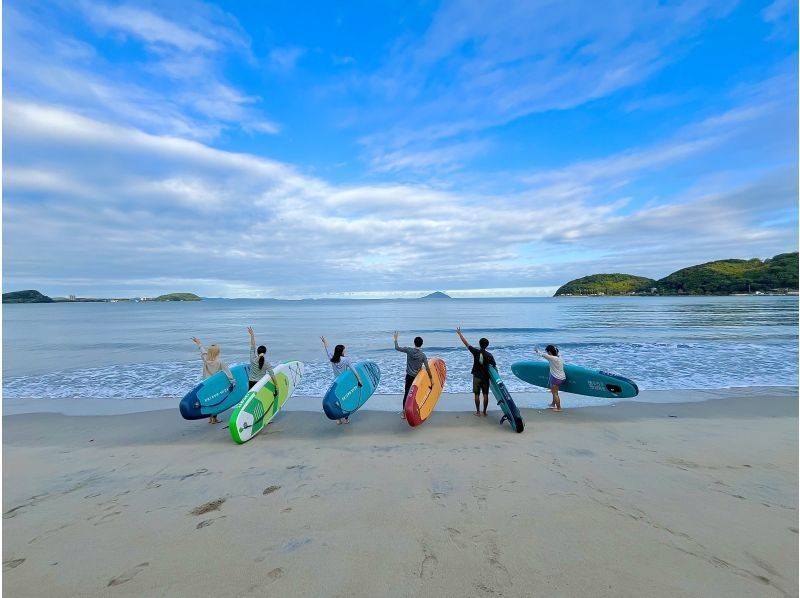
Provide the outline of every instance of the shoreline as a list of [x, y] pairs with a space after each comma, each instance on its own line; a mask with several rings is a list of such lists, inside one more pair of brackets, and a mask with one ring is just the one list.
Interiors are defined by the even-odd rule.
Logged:
[[798, 594], [798, 399], [786, 391], [753, 393], [717, 400], [677, 403], [620, 402], [616, 407], [590, 407], [554, 412], [525, 408], [526, 431], [515, 435], [507, 425], [499, 426], [499, 411], [481, 419], [464, 412], [436, 412], [421, 427], [411, 428], [394, 413], [360, 410], [349, 425], [336, 426], [320, 412], [282, 411], [260, 436], [243, 445], [234, 445], [224, 425], [182, 421], [177, 409], [75, 417], [40, 412], [3, 416], [3, 590], [10, 595], [153, 596], [412, 596], [651, 596], [655, 598], [793, 596]]
[[[144, 412], [177, 410], [180, 398], [129, 399], [63, 398], [51, 399], [15, 398], [2, 400], [2, 416], [10, 416], [31, 413], [56, 413], [69, 416], [118, 415]], [[593, 405], [570, 405], [570, 400], [576, 396], [562, 392], [562, 400], [565, 410], [606, 409], [630, 404], [657, 405], [667, 405], [725, 400], [736, 398], [758, 396], [781, 397], [797, 397], [800, 390], [797, 386], [776, 386], [772, 387], [741, 387], [720, 389], [644, 390], [635, 399], [614, 401], [599, 399], [607, 404]], [[435, 412], [460, 412], [469, 413], [474, 405], [473, 395], [466, 393], [445, 393], [437, 404]], [[399, 412], [403, 397], [398, 394], [381, 395], [375, 394], [359, 412]], [[292, 396], [281, 411], [296, 411], [314, 413], [321, 412], [322, 396]], [[524, 405], [533, 401], [546, 403], [550, 396], [545, 392], [513, 393], [514, 399], [522, 411], [542, 411], [543, 407], [529, 407]], [[496, 399], [490, 394], [488, 412], [500, 412]], [[682, 400], [664, 400], [677, 398]]]

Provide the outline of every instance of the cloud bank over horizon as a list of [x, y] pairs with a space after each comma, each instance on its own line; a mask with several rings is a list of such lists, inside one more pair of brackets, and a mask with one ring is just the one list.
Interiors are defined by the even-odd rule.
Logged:
[[[379, 14], [349, 14], [320, 6], [320, 29], [302, 27], [300, 12], [260, 14], [259, 9], [188, 2], [175, 4], [85, 2], [70, 12], [62, 4], [9, 2], [4, 7], [4, 291], [34, 288], [51, 295], [138, 296], [181, 290], [222, 297], [378, 297], [445, 289], [457, 296], [547, 294], [570, 279], [600, 272], [621, 272], [659, 278], [679, 268], [716, 259], [766, 257], [797, 249], [797, 83], [796, 10], [774, 2], [760, 6], [696, 2], [674, 4], [624, 3], [589, 20], [578, 2], [551, 7], [519, 1], [489, 14], [469, 3], [447, 2], [398, 14], [385, 25]], [[732, 30], [750, 51], [730, 54]], [[351, 33], [373, 24], [374, 34], [361, 39]], [[324, 22], [340, 32], [326, 35]]]

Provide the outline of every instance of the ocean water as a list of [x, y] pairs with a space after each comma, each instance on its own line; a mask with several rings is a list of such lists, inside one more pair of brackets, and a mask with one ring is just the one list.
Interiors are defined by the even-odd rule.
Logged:
[[319, 337], [325, 334], [330, 344], [345, 343], [348, 357], [376, 361], [382, 372], [379, 394], [402, 394], [405, 356], [393, 350], [392, 331], [399, 330], [401, 345], [411, 346], [415, 335], [423, 336], [426, 354], [444, 358], [449, 370], [444, 392], [471, 392], [471, 358], [453, 331], [459, 324], [473, 345], [483, 336], [488, 337], [501, 373], [511, 391], [547, 392], [516, 379], [509, 369], [514, 361], [533, 358], [533, 346], [558, 345], [566, 362], [618, 373], [635, 380], [641, 389], [714, 389], [757, 386], [796, 386], [798, 382], [798, 297], [745, 296], [741, 297], [660, 297], [409, 300], [320, 300], [316, 301], [214, 300], [192, 303], [82, 303], [3, 305], [3, 398], [84, 398], [131, 399], [169, 396], [178, 399], [200, 380], [200, 358], [190, 336], [221, 345], [223, 359], [232, 364], [249, 360], [248, 324], [256, 329], [258, 344], [266, 344], [271, 362], [295, 359], [305, 362], [306, 374], [296, 393], [308, 396], [322, 396], [333, 379]]

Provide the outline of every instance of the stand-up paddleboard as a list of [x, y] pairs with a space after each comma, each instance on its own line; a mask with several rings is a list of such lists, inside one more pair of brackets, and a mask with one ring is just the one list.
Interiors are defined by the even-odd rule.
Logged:
[[292, 394], [302, 378], [304, 369], [301, 361], [291, 361], [278, 364], [273, 368], [278, 384], [278, 392], [276, 397], [274, 385], [270, 376], [266, 375], [251, 389], [234, 409], [229, 419], [229, 428], [233, 441], [238, 444], [244, 443], [260, 432], [271, 420]]
[[429, 366], [433, 375], [433, 382], [429, 377], [424, 365], [415, 378], [409, 390], [405, 403], [404, 411], [408, 422], [412, 427], [419, 425], [428, 419], [440, 397], [446, 378], [446, 364], [441, 358], [433, 357], [428, 360]]
[[230, 383], [225, 373], [220, 371], [204, 380], [185, 395], [179, 404], [179, 410], [184, 419], [194, 420], [217, 415], [234, 406], [244, 397], [248, 390], [249, 366], [243, 364], [230, 367], [235, 383], [233, 391], [229, 391]]
[[[639, 392], [638, 386], [632, 380], [612, 373], [595, 370], [573, 365], [564, 365], [566, 380], [560, 387], [560, 391], [589, 396], [608, 398], [631, 398], [637, 396]], [[549, 388], [549, 363], [542, 361], [525, 360], [513, 363], [511, 367], [513, 373], [522, 380], [531, 384], [545, 388]]]
[[494, 366], [489, 366], [490, 380], [490, 385], [492, 392], [504, 414], [500, 424], [507, 420], [510, 424], [513, 430], [520, 434], [524, 429], [524, 423], [519, 411], [502, 379]]
[[323, 410], [329, 419], [338, 420], [347, 417], [361, 407], [374, 393], [380, 381], [380, 370], [377, 364], [369, 361], [355, 363], [353, 366], [363, 384], [359, 387], [353, 371], [349, 368], [337, 376], [322, 401]]

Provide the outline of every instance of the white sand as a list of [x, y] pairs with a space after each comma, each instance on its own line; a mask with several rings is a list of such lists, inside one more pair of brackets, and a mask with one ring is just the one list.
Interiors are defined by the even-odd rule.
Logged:
[[497, 414], [484, 419], [465, 413], [438, 413], [416, 430], [389, 412], [358, 412], [349, 426], [336, 426], [320, 413], [286, 412], [249, 444], [234, 446], [224, 426], [182, 421], [176, 409], [117, 415], [67, 417], [44, 412], [3, 417], [3, 590], [7, 596], [437, 596], [796, 596], [798, 592], [798, 392], [749, 392], [749, 397], [680, 404], [624, 403], [616, 407], [577, 409], [558, 414], [537, 410], [522, 410], [528, 428], [520, 436], [497, 424]]

